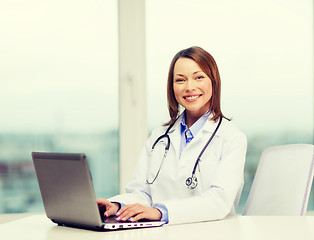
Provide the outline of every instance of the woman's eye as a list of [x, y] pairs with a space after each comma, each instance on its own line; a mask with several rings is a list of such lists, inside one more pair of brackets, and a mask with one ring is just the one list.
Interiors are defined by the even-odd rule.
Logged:
[[201, 76], [197, 76], [196, 79], [199, 79], [197, 80], [202, 79], [205, 77]]
[[185, 80], [183, 79], [175, 79], [175, 82], [183, 82]]

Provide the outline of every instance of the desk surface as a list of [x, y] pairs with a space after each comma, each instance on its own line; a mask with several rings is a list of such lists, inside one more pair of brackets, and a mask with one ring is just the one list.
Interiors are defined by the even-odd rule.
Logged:
[[294, 217], [271, 217], [241, 216], [229, 217], [223, 220], [190, 224], [172, 225], [165, 225], [161, 227], [140, 229], [100, 232], [63, 227], [59, 227], [50, 221], [46, 216], [42, 215], [37, 215], [27, 216], [23, 218], [0, 225], [0, 233], [1, 239], [24, 240], [34, 240], [41, 239], [39, 240], [87, 239], [99, 240], [102, 239], [109, 239], [113, 240], [117, 239], [136, 240], [146, 239], [154, 240], [161, 239], [165, 240], [170, 239], [178, 239], [182, 240], [187, 239], [204, 239], [205, 237], [209, 239], [229, 239], [253, 240], [265, 239], [269, 240], [274, 239], [283, 239], [287, 240], [291, 239], [314, 240], [314, 216]]

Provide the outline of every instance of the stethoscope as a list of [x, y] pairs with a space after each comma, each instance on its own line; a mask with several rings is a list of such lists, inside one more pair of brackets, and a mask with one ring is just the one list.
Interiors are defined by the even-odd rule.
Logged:
[[[161, 141], [162, 139], [166, 138], [167, 142], [166, 146], [165, 147], [165, 151], [159, 168], [153, 180], [151, 181], [148, 180], [148, 176], [150, 171], [151, 165], [151, 158], [150, 160], [147, 171], [146, 178], [146, 183], [149, 184], [153, 184], [157, 178], [161, 169], [161, 168], [169, 150], [170, 146], [170, 138], [168, 133], [173, 126], [177, 120], [178, 118], [167, 128], [167, 129], [165, 133], [156, 139], [152, 146], [151, 153], [152, 154], [157, 143]], [[197, 177], [195, 175], [197, 167], [200, 161], [200, 159], [206, 149], [214, 137], [219, 128], [222, 121], [222, 117], [220, 117], [219, 122], [216, 128], [207, 142], [199, 154], [193, 168], [192, 174], [191, 176], [187, 178], [185, 183], [186, 185], [189, 189], [193, 189], [197, 187], [198, 183]]]

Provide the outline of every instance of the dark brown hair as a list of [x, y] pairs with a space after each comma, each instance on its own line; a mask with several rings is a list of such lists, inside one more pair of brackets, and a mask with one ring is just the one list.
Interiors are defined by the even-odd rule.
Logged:
[[195, 46], [179, 51], [173, 58], [169, 68], [167, 87], [167, 91], [168, 107], [170, 118], [171, 118], [169, 122], [164, 125], [168, 125], [174, 122], [178, 116], [179, 112], [179, 105], [176, 99], [174, 94], [173, 83], [173, 76], [174, 68], [175, 64], [179, 58], [188, 58], [196, 62], [200, 67], [205, 74], [211, 79], [212, 85], [212, 96], [210, 102], [210, 108], [212, 111], [214, 117], [210, 120], [216, 121], [220, 116], [224, 117], [221, 111], [220, 106], [221, 84], [220, 76], [217, 65], [214, 59], [208, 52], [203, 49]]

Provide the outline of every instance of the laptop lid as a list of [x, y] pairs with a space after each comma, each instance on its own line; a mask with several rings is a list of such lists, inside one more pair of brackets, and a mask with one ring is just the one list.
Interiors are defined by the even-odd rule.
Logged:
[[117, 222], [114, 217], [106, 220], [102, 221], [99, 209], [97, 203], [87, 159], [85, 153], [60, 153], [38, 152], [33, 152], [32, 156], [45, 210], [47, 217], [57, 224], [82, 228], [96, 229], [112, 229], [140, 227], [161, 226], [164, 222], [159, 221], [134, 223], [130, 222]]
[[92, 183], [89, 168], [85, 154], [51, 153], [45, 153], [33, 152], [32, 155], [35, 169], [47, 217], [51, 219], [54, 222], [61, 224], [68, 224], [86, 227], [92, 226], [95, 227], [102, 227], [102, 222], [100, 216]]

